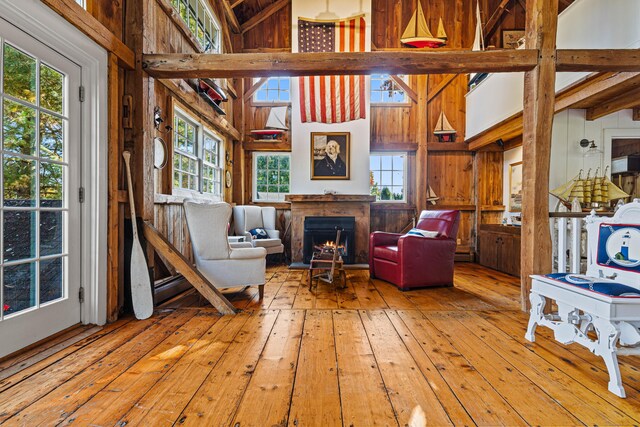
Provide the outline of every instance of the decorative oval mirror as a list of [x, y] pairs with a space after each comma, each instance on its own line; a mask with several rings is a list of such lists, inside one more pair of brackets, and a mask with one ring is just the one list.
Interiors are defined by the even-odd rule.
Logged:
[[167, 163], [167, 149], [166, 142], [160, 137], [154, 137], [154, 168], [161, 169], [165, 167]]
[[230, 188], [232, 184], [232, 178], [231, 174], [229, 170], [228, 169], [225, 173], [225, 184], [227, 188]]

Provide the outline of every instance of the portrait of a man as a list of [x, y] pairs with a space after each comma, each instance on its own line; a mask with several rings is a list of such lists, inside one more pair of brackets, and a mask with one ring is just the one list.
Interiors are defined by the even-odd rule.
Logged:
[[316, 132], [311, 134], [311, 153], [312, 157], [311, 168], [311, 179], [349, 179], [349, 133], [322, 133]]

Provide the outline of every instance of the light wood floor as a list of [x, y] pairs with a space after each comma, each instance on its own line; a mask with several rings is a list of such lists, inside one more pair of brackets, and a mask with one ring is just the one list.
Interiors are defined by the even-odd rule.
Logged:
[[325, 285], [312, 293], [300, 283], [305, 272], [272, 266], [262, 302], [253, 289], [231, 295], [234, 304], [245, 311], [241, 315], [220, 317], [191, 292], [162, 306], [151, 319], [140, 321], [124, 319], [103, 328], [79, 327], [15, 358], [0, 362], [0, 421], [10, 425], [146, 426], [177, 425], [220, 426], [338, 426], [405, 425], [413, 407], [421, 404], [430, 425], [637, 425], [640, 421], [640, 358], [620, 357], [628, 398], [622, 400], [607, 391], [608, 376], [601, 359], [579, 346], [562, 346], [552, 340], [548, 330], [540, 328], [535, 345], [523, 339], [527, 317], [518, 310], [519, 286], [516, 279], [473, 264], [457, 264], [455, 288], [428, 289], [401, 293], [388, 283], [369, 280], [367, 271], [349, 271], [347, 289], [336, 291]]

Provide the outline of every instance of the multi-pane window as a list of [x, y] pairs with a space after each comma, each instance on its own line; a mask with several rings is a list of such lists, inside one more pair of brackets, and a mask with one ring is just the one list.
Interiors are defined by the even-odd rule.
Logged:
[[[279, 103], [291, 103], [291, 97], [290, 86], [291, 82], [289, 77], [271, 77], [267, 79], [255, 93], [253, 99], [256, 102]], [[261, 79], [254, 79], [254, 83], [258, 82]]]
[[1, 156], [0, 173], [2, 177], [1, 216], [0, 226], [2, 231], [0, 267], [3, 281], [0, 296], [1, 318], [63, 298], [65, 291], [64, 282], [67, 266], [68, 250], [64, 230], [69, 211], [66, 192], [69, 169], [66, 140], [69, 120], [66, 104], [67, 100], [65, 75], [37, 58], [4, 41], [0, 51], [1, 77], [0, 88]]
[[86, 5], [85, 0], [76, 0], [76, 3], [80, 5], [81, 7], [86, 8]]
[[203, 155], [202, 161], [203, 167], [203, 184], [202, 191], [205, 193], [210, 193], [216, 195], [220, 195], [222, 190], [222, 169], [220, 166], [220, 151], [221, 141], [213, 135], [206, 131], [204, 132]]
[[[392, 79], [390, 75], [386, 74], [373, 74], [371, 77], [371, 103], [382, 103], [386, 104], [399, 103], [407, 103], [407, 97], [406, 93], [398, 83]], [[397, 76], [407, 83], [407, 76]]]
[[173, 6], [199, 43], [204, 52], [211, 53], [221, 53], [220, 44], [220, 27], [213, 15], [203, 0], [170, 0]]
[[402, 153], [371, 153], [370, 158], [370, 194], [376, 196], [376, 201], [406, 201], [406, 154]]
[[190, 120], [184, 115], [176, 111], [174, 117], [174, 160], [174, 188], [178, 188], [196, 191], [199, 191], [199, 174], [197, 148], [198, 128], [196, 124]]
[[290, 192], [290, 153], [265, 153], [253, 152], [253, 202], [283, 201], [285, 195]]
[[199, 123], [177, 108], [174, 112], [173, 138], [174, 146], [173, 171], [174, 189], [211, 194], [220, 198], [222, 191], [222, 171], [221, 160], [222, 140], [212, 132], [206, 129]]

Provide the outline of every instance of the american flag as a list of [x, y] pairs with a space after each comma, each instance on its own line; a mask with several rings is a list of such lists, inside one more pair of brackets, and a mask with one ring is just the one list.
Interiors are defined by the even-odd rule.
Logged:
[[[310, 76], [299, 78], [301, 115], [302, 122], [338, 123], [365, 118], [365, 76]], [[298, 20], [299, 52], [365, 52], [365, 36], [366, 26], [363, 16], [336, 21], [323, 21], [319, 22], [302, 19]]]

